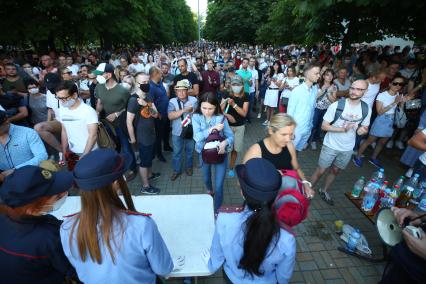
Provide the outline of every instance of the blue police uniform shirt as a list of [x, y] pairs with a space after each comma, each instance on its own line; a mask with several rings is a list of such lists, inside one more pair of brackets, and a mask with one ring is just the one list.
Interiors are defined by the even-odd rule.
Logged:
[[60, 240], [59, 231], [61, 222], [51, 215], [23, 217], [19, 219], [13, 219], [0, 213], [0, 227], [2, 231], [0, 235], [0, 283], [26, 284], [30, 283], [35, 284], [63, 284], [65, 275], [71, 277], [75, 275], [75, 271], [66, 257], [63, 252]]
[[222, 265], [226, 274], [234, 284], [242, 283], [246, 284], [253, 283], [259, 284], [286, 283], [290, 281], [295, 264], [296, 244], [294, 236], [285, 230], [280, 229], [279, 239], [272, 240], [265, 257], [260, 267], [260, 271], [264, 272], [263, 276], [250, 275], [244, 270], [238, 267], [241, 258], [243, 254], [244, 236], [244, 224], [247, 219], [253, 212], [246, 207], [243, 212], [233, 213], [220, 213], [216, 221], [216, 225], [210, 252], [211, 256], [208, 265], [209, 270], [213, 272], [217, 271]]
[[61, 227], [60, 232], [61, 240], [64, 251], [69, 260], [76, 270], [79, 278], [84, 284], [99, 283], [124, 283], [128, 284], [145, 283], [156, 283], [156, 275], [166, 276], [173, 270], [173, 261], [153, 219], [136, 213], [123, 213], [119, 214], [122, 219], [124, 232], [121, 232], [121, 226], [117, 223], [113, 224], [114, 231], [113, 231], [115, 243], [111, 241], [115, 259], [115, 265], [113, 262], [108, 249], [104, 243], [100, 242], [100, 248], [103, 262], [99, 264], [88, 255], [85, 262], [81, 260], [76, 242], [77, 224], [71, 241], [72, 248], [69, 240], [72, 226], [77, 216], [73, 216], [65, 220]]

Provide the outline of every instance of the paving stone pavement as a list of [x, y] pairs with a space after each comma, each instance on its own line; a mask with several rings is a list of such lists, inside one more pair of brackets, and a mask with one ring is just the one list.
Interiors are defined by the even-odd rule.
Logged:
[[[369, 178], [376, 168], [367, 162], [362, 168], [356, 168], [351, 162], [346, 170], [337, 177], [330, 191], [335, 203], [334, 207], [329, 205], [316, 196], [311, 202], [308, 218], [295, 228], [297, 244], [297, 252], [296, 263], [291, 283], [377, 283], [381, 276], [385, 263], [372, 263], [344, 254], [336, 249], [343, 243], [335, 233], [334, 221], [340, 219], [346, 223], [359, 228], [366, 237], [374, 254], [381, 256], [382, 249], [380, 240], [374, 225], [364, 217], [344, 195], [344, 192], [350, 191], [357, 178], [362, 175]], [[195, 167], [193, 176], [189, 177], [183, 174], [174, 183], [169, 179], [172, 172], [171, 165], [171, 153], [165, 152], [167, 163], [162, 163], [154, 159], [153, 172], [161, 172], [161, 178], [155, 181], [154, 185], [161, 189], [161, 194], [197, 194], [205, 192], [201, 171]], [[404, 173], [404, 169], [400, 167], [398, 160], [401, 155], [401, 151], [385, 149], [380, 157], [385, 165], [385, 174], [392, 182], [399, 176]], [[266, 132], [259, 119], [253, 119], [251, 124], [247, 125], [244, 141], [245, 150], [253, 144], [263, 138]], [[243, 201], [236, 183], [236, 178], [226, 178], [224, 185], [224, 205], [240, 205]], [[301, 166], [307, 177], [311, 176], [317, 165], [320, 147], [315, 151], [308, 149], [299, 154], [298, 159]], [[200, 277], [197, 283], [206, 284], [223, 283], [222, 272], [220, 271], [209, 277]], [[133, 195], [139, 195], [141, 185], [139, 176], [133, 181], [128, 184]], [[166, 283], [182, 283], [182, 279], [169, 279]], [[368, 151], [366, 155], [372, 154]], [[242, 157], [238, 157], [239, 162]], [[195, 166], [199, 164], [195, 161]]]

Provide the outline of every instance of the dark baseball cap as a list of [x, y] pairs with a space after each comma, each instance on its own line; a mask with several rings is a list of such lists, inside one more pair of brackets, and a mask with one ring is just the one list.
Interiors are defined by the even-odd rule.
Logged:
[[114, 73], [114, 66], [112, 64], [106, 63], [100, 63], [96, 69], [92, 73], [96, 75], [101, 75], [105, 73]]

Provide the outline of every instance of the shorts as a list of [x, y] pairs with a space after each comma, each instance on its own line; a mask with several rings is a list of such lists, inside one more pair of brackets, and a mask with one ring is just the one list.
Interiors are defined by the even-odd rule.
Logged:
[[245, 131], [245, 125], [240, 125], [242, 126], [230, 126], [230, 127], [232, 130], [234, 135], [234, 139], [233, 150], [238, 153], [239, 153], [243, 150], [244, 142], [243, 142]]
[[139, 145], [139, 149], [140, 163], [140, 167], [147, 168], [153, 167], [152, 166], [152, 162], [155, 156], [155, 144], [154, 144], [147, 146], [140, 144]]
[[353, 153], [353, 151], [341, 151], [335, 150], [325, 145], [323, 145], [321, 151], [318, 164], [319, 166], [320, 167], [324, 169], [328, 168], [332, 165], [342, 170], [346, 168], [350, 161]]

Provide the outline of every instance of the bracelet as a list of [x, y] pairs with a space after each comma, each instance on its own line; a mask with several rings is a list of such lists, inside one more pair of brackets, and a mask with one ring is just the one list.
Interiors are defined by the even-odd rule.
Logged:
[[312, 186], [311, 182], [310, 182], [306, 180], [302, 180], [302, 184], [306, 184], [310, 186], [308, 187], [312, 187]]

